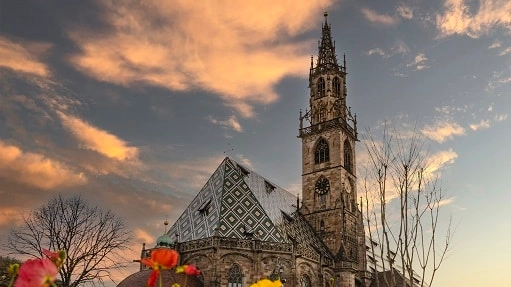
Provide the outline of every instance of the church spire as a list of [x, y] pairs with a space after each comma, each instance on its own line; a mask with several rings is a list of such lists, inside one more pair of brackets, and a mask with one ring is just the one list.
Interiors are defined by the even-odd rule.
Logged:
[[318, 58], [317, 67], [329, 68], [331, 69], [333, 68], [337, 70], [339, 69], [336, 53], [335, 55], [335, 44], [332, 40], [331, 32], [331, 28], [327, 21], [328, 16], [328, 12], [324, 12], [325, 21], [322, 27], [322, 37], [319, 43], [319, 53]]

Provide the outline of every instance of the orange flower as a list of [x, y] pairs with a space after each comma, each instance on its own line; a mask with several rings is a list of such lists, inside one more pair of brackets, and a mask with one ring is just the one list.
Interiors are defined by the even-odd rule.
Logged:
[[150, 260], [149, 258], [145, 258], [141, 260], [142, 263], [152, 268], [153, 270], [168, 269], [175, 267], [177, 264], [179, 255], [176, 251], [172, 249], [160, 248], [152, 250]]
[[141, 260], [141, 264], [142, 263], [152, 268], [153, 270], [148, 279], [148, 286], [153, 287], [157, 279], [159, 278], [161, 269], [168, 269], [172, 268], [177, 265], [179, 255], [178, 255], [177, 251], [171, 249], [161, 248], [152, 250], [150, 258], [145, 258]]

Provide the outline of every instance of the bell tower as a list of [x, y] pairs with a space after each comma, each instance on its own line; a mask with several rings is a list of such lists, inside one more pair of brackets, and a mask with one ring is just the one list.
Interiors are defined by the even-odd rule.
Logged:
[[335, 259], [336, 266], [358, 265], [362, 252], [358, 251], [362, 224], [360, 213], [357, 205], [355, 153], [355, 144], [357, 140], [356, 117], [352, 115], [346, 104], [347, 91], [346, 86], [346, 60], [343, 56], [343, 64], [339, 65], [335, 50], [335, 44], [331, 36], [331, 28], [325, 12], [325, 18], [322, 28], [322, 35], [319, 44], [319, 53], [315, 62], [312, 57], [309, 76], [309, 83], [310, 95], [309, 106], [303, 114], [300, 110], [300, 123], [299, 136], [302, 142], [302, 204], [300, 211], [329, 249]]

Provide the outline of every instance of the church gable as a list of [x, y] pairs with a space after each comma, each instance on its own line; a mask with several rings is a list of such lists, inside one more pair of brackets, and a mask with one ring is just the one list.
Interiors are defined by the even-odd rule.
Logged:
[[259, 193], [258, 189], [263, 188], [262, 186], [258, 185], [249, 186], [250, 178], [257, 177], [255, 173], [236, 164], [235, 162], [228, 159], [225, 166], [224, 180], [224, 184], [221, 207], [221, 219], [219, 225], [219, 235], [223, 237], [236, 238], [247, 238], [254, 237], [260, 240], [265, 241], [283, 242], [283, 237], [277, 230], [274, 223], [263, 208], [254, 193]]
[[175, 241], [183, 242], [210, 237], [216, 234], [222, 237], [235, 238], [256, 238], [263, 241], [280, 242], [285, 242], [285, 236], [275, 227], [282, 222], [281, 211], [292, 212], [295, 199], [293, 195], [252, 171], [226, 157], [201, 190], [168, 232], [169, 236]]
[[227, 158], [219, 166], [201, 190], [170, 229], [169, 228], [168, 234], [174, 242], [179, 241], [188, 241], [212, 236], [215, 230], [218, 226], [220, 215], [220, 208], [222, 196], [222, 192], [224, 183], [224, 168]]

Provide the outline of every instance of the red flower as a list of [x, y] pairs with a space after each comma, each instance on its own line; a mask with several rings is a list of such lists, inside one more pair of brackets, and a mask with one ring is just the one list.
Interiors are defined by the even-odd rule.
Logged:
[[192, 275], [195, 276], [200, 275], [200, 270], [195, 267], [197, 266], [191, 265], [185, 265], [184, 268], [184, 273], [188, 275]]
[[58, 273], [57, 267], [51, 260], [47, 259], [30, 259], [21, 265], [16, 282], [15, 281], [14, 287], [46, 287], [51, 286], [55, 279]]
[[170, 249], [162, 248], [152, 250], [150, 258], [143, 258], [140, 262], [152, 268], [153, 270], [148, 280], [148, 286], [153, 287], [155, 284], [157, 278], [159, 277], [161, 269], [168, 269], [172, 268], [177, 265], [179, 255], [178, 255], [177, 251]]

